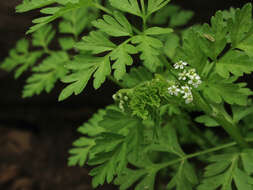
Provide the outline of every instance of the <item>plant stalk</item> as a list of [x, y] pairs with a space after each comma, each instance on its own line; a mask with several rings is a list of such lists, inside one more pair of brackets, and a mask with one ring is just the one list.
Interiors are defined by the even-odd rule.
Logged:
[[226, 116], [219, 108], [212, 105], [209, 105], [202, 97], [198, 92], [194, 92], [193, 94], [194, 94], [196, 101], [195, 99], [195, 104], [203, 111], [208, 115], [210, 116], [221, 125], [226, 132], [242, 147], [244, 148], [248, 148], [249, 146], [241, 134], [241, 133], [237, 127], [232, 121], [232, 119], [229, 119], [227, 114]]

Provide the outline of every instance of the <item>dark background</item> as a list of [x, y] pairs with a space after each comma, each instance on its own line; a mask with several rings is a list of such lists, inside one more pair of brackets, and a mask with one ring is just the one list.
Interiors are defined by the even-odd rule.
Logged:
[[[29, 73], [24, 75], [18, 80], [13, 80], [13, 73], [7, 73], [0, 70], [0, 190], [30, 190], [34, 189], [39, 190], [86, 190], [91, 189], [90, 180], [88, 176], [88, 168], [67, 167], [67, 163], [68, 151], [72, 143], [79, 135], [74, 131], [85, 121], [99, 108], [104, 107], [112, 102], [111, 95], [118, 89], [108, 81], [101, 89], [95, 91], [90, 84], [85, 91], [79, 96], [74, 96], [63, 102], [57, 102], [57, 98], [59, 93], [62, 88], [61, 84], [57, 84], [52, 93], [48, 94], [44, 93], [41, 95], [25, 100], [21, 98], [21, 94], [22, 88]], [[0, 63], [8, 54], [9, 49], [15, 46], [16, 41], [24, 36], [26, 31], [31, 24], [31, 20], [38, 14], [34, 12], [22, 14], [15, 14], [14, 7], [22, 0], [0, 0]], [[191, 22], [196, 23], [208, 22], [209, 18], [218, 10], [226, 9], [232, 6], [237, 7], [241, 7], [244, 3], [252, 1], [236, 0], [174, 0], [173, 3], [181, 5], [183, 8], [195, 11], [195, 16]], [[110, 186], [106, 186], [98, 189], [115, 189], [115, 187]]]

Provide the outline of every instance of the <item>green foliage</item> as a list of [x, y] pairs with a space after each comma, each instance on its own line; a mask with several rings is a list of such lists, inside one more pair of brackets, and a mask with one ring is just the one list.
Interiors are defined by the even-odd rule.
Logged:
[[203, 116], [198, 116], [195, 120], [196, 122], [205, 124], [205, 126], [210, 127], [214, 127], [219, 126], [219, 123], [218, 123], [211, 117], [207, 115], [201, 115]]
[[132, 39], [132, 43], [137, 44], [137, 49], [141, 52], [141, 56], [140, 57], [143, 62], [144, 66], [148, 68], [148, 69], [154, 73], [158, 66], [161, 66], [161, 63], [158, 57], [158, 55], [160, 55], [159, 49], [163, 47], [163, 43], [158, 39], [145, 35], [138, 35], [140, 36], [136, 36]]
[[134, 15], [140, 16], [140, 18], [142, 14], [137, 1], [135, 0], [124, 0], [120, 1], [114, 0], [109, 0], [112, 6], [122, 11], [130, 13]]
[[213, 60], [216, 60], [218, 56], [224, 49], [226, 45], [226, 38], [228, 30], [228, 29], [224, 24], [224, 20], [223, 15], [221, 11], [218, 11], [211, 19], [211, 26], [207, 25], [209, 24], [204, 24], [201, 33], [202, 38], [200, 40], [200, 46], [204, 53]]
[[128, 87], [126, 88], [131, 88], [137, 86], [137, 85], [146, 81], [152, 80], [153, 77], [151, 72], [150, 72], [144, 67], [140, 67], [136, 68], [132, 68], [130, 72], [124, 75], [124, 76], [122, 80], [123, 86]]
[[230, 104], [247, 105], [248, 97], [248, 96], [252, 94], [251, 90], [247, 88], [245, 88], [246, 83], [240, 83], [234, 84], [230, 82], [233, 81], [237, 78], [230, 78], [229, 80], [221, 78], [217, 75], [212, 75], [206, 83], [206, 85], [203, 90], [203, 95], [211, 101], [212, 101], [216, 103], [221, 103], [224, 101], [223, 100]]
[[[30, 28], [27, 32], [27, 34], [32, 33], [36, 31], [45, 25], [65, 15], [66, 13], [74, 11], [82, 7], [87, 7], [92, 5], [92, 0], [57, 0], [53, 1], [49, 0], [43, 1], [34, 0], [28, 1], [30, 0], [24, 0], [23, 4], [17, 7], [17, 12], [25, 12], [33, 9], [40, 8], [41, 8], [40, 12], [47, 16], [40, 17], [33, 20], [34, 26], [30, 27]], [[42, 8], [42, 7], [44, 7], [57, 2], [58, 6], [50, 7]]]
[[233, 50], [229, 52], [228, 52], [223, 58], [218, 61], [216, 67], [217, 73], [221, 76], [225, 78], [229, 78], [230, 74], [231, 73], [236, 76], [243, 76], [244, 73], [249, 74], [253, 71], [252, 58], [248, 56], [243, 52], [237, 51], [238, 50]]
[[232, 20], [231, 18], [228, 22], [228, 24], [230, 31], [230, 36], [232, 44], [233, 47], [237, 47], [240, 43], [249, 37], [253, 34], [252, 27], [252, 5], [249, 3], [248, 3], [241, 9], [237, 9], [235, 12], [235, 18]]
[[[90, 22], [94, 20], [97, 16], [97, 11], [89, 9], [85, 6], [66, 13], [63, 16], [64, 20], [59, 23], [59, 32], [65, 34], [71, 34], [74, 36], [75, 40], [77, 40], [80, 34], [88, 27], [90, 27]], [[72, 48], [74, 45], [73, 43]]]
[[198, 179], [194, 170], [190, 164], [187, 161], [183, 160], [180, 164], [178, 170], [177, 168], [177, 172], [170, 182], [167, 186], [168, 189], [173, 189], [173, 187], [176, 187], [177, 190], [193, 190], [195, 185], [198, 184]]
[[82, 137], [77, 140], [73, 143], [74, 148], [70, 149], [69, 153], [72, 155], [69, 157], [68, 164], [69, 166], [73, 166], [78, 164], [79, 166], [83, 166], [85, 163], [90, 154], [89, 155], [89, 150], [95, 145], [95, 141], [94, 138], [103, 132], [104, 132], [104, 129], [99, 126], [99, 122], [104, 119], [103, 118], [107, 111], [103, 110], [99, 110], [98, 113], [94, 114], [92, 118], [87, 122], [82, 125], [82, 126], [78, 128], [78, 132], [79, 132], [84, 135], [86, 135], [89, 137]]
[[81, 93], [87, 84], [90, 78], [94, 73], [94, 86], [95, 88], [99, 88], [101, 84], [105, 81], [107, 75], [109, 75], [111, 71], [109, 59], [108, 57], [102, 58], [97, 58], [85, 56], [77, 56], [70, 64], [66, 65], [66, 69], [67, 68], [73, 72], [69, 75], [64, 77], [62, 80], [65, 83], [72, 83], [66, 87], [61, 93], [59, 97], [60, 101], [65, 99], [73, 94], [77, 95]]
[[[15, 78], [19, 77], [23, 72], [30, 69], [31, 73], [23, 90], [23, 97], [29, 97], [45, 92], [49, 93], [59, 80], [66, 85], [60, 94], [59, 101], [65, 100], [73, 94], [77, 95], [82, 93], [92, 78], [94, 88], [98, 89], [108, 79], [118, 84], [120, 88], [113, 96], [115, 103], [98, 112], [77, 130], [83, 135], [74, 142], [70, 154], [68, 165], [91, 166], [92, 184], [94, 188], [105, 183], [113, 183], [119, 186], [120, 190], [132, 189], [139, 190], [154, 190], [158, 189], [179, 190], [233, 190], [253, 190], [253, 152], [252, 148], [253, 136], [252, 116], [253, 110], [250, 98], [252, 93], [243, 77], [253, 72], [253, 36], [252, 5], [248, 3], [239, 9], [232, 8], [228, 11], [218, 11], [211, 19], [209, 23], [187, 27], [193, 15], [193, 11], [183, 10], [178, 6], [169, 4], [170, 0], [111, 0], [107, 1], [91, 0], [25, 0], [17, 8], [17, 12], [24, 12], [39, 9], [43, 16], [33, 20], [34, 25], [26, 33], [32, 33], [31, 40], [21, 39], [0, 66], [5, 71], [15, 71]], [[206, 165], [205, 172], [201, 171], [203, 163]], [[58, 25], [49, 24], [58, 19]], [[223, 135], [224, 129], [228, 136]]]
[[53, 39], [55, 35], [56, 32], [53, 29], [52, 25], [45, 25], [47, 26], [40, 28], [42, 29], [38, 31], [33, 34], [33, 38], [32, 43], [35, 47], [42, 47], [47, 48], [50, 43]]
[[147, 15], [149, 15], [157, 11], [167, 5], [170, 1], [171, 0], [149, 0], [148, 2]]
[[117, 37], [124, 36], [130, 36], [133, 34], [132, 30], [131, 25], [125, 17], [124, 15], [119, 12], [114, 11], [116, 12], [113, 13], [114, 19], [112, 16], [106, 15], [103, 16], [103, 19], [99, 19], [95, 21], [92, 22], [93, 26], [94, 26], [104, 32], [111, 36]]
[[[230, 154], [215, 155], [213, 156], [208, 159], [211, 164], [210, 164], [205, 168], [205, 172], [204, 174], [205, 178], [202, 182], [202, 184], [198, 186], [197, 190], [214, 190], [218, 188], [219, 187], [224, 190], [228, 190], [232, 189], [232, 182], [234, 182], [238, 190], [242, 189], [249, 190], [253, 188], [253, 180], [250, 175], [251, 173], [252, 175], [252, 170], [249, 170], [251, 165], [250, 160], [251, 159], [253, 158], [252, 149], [250, 150], [246, 150], [243, 152], [239, 154], [238, 153]], [[240, 158], [242, 161], [242, 169], [240, 166]]]
[[38, 59], [42, 56], [43, 52], [41, 51], [33, 51], [29, 52], [29, 41], [25, 39], [22, 39], [18, 41], [15, 48], [11, 50], [10, 51], [9, 58], [8, 56], [0, 66], [0, 68], [5, 70], [7, 71], [11, 71], [15, 69], [16, 69], [15, 74], [15, 78], [16, 78], [20, 77], [23, 73], [25, 71], [34, 65]]
[[68, 55], [64, 52], [55, 52], [55, 53], [43, 60], [43, 61], [39, 66], [33, 67], [32, 71], [35, 73], [27, 79], [27, 83], [24, 88], [23, 92], [23, 96], [24, 98], [33, 96], [34, 94], [39, 95], [44, 89], [48, 94], [53, 88], [55, 83], [60, 79], [66, 75], [68, 71], [67, 70], [64, 66], [65, 63], [69, 61], [69, 59]]
[[194, 14], [192, 11], [186, 10], [181, 9], [179, 6], [171, 4], [168, 4], [170, 5], [164, 7], [160, 10], [154, 14], [155, 15], [151, 18], [150, 22], [157, 25], [167, 24], [169, 26], [174, 28], [176, 27], [180, 27], [186, 25], [192, 18]]

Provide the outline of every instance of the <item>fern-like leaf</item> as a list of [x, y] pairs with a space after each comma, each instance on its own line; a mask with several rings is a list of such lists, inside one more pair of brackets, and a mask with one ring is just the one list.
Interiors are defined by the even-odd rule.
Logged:
[[[214, 190], [218, 188], [219, 187], [223, 190], [232, 190], [232, 182], [234, 182], [237, 188], [237, 190], [251, 190], [253, 187], [253, 179], [249, 175], [253, 172], [246, 168], [250, 165], [250, 161], [249, 158], [252, 158], [252, 149], [247, 149], [249, 150], [245, 150], [241, 153], [234, 153], [229, 154], [215, 155], [211, 157], [207, 160], [212, 163], [208, 165], [205, 170], [204, 177], [205, 177], [201, 184], [199, 185], [197, 189], [200, 190]], [[243, 168], [240, 167], [241, 158], [243, 160], [242, 164]]]
[[0, 66], [0, 68], [5, 70], [7, 71], [11, 71], [15, 69], [16, 69], [15, 74], [15, 78], [16, 78], [20, 77], [23, 73], [25, 71], [34, 65], [39, 58], [43, 55], [43, 51], [29, 51], [29, 41], [25, 39], [22, 39], [18, 41], [15, 48], [10, 51], [9, 57], [6, 58]]
[[105, 15], [104, 14], [103, 19], [99, 19], [95, 21], [92, 22], [93, 26], [94, 26], [109, 35], [117, 37], [124, 36], [130, 36], [133, 34], [131, 25], [123, 14], [119, 13], [121, 12], [114, 11], [113, 13], [113, 17], [109, 15]]
[[120, 1], [116, 0], [109, 0], [112, 6], [122, 11], [130, 13], [141, 17], [142, 15], [138, 2], [135, 0], [124, 0]]
[[44, 90], [48, 93], [51, 91], [57, 81], [64, 77], [67, 73], [68, 71], [64, 66], [69, 60], [69, 58], [66, 52], [54, 52], [52, 55], [43, 60], [43, 62], [38, 66], [33, 68], [34, 74], [27, 79], [27, 83], [24, 88], [23, 92], [23, 96], [24, 98], [33, 96], [34, 95], [38, 95]]
[[143, 61], [144, 66], [148, 68], [150, 71], [155, 72], [158, 66], [161, 66], [161, 62], [158, 56], [160, 55], [160, 48], [164, 47], [163, 46], [163, 43], [158, 39], [150, 36], [144, 35], [137, 35], [139, 36], [134, 36], [132, 40], [132, 43], [137, 44], [137, 49], [141, 52], [142, 52], [140, 57]]
[[106, 76], [108, 76], [111, 72], [110, 62], [108, 57], [101, 58], [97, 57], [77, 56], [73, 62], [73, 63], [67, 65], [66, 67], [70, 70], [72, 70], [72, 74], [71, 74], [67, 76], [62, 79], [62, 82], [66, 83], [70, 83], [61, 93], [59, 97], [59, 101], [61, 101], [67, 98], [73, 94], [77, 95], [81, 93], [86, 86], [88, 82], [92, 75], [93, 73], [94, 75], [94, 88], [99, 88], [102, 83], [104, 83]]

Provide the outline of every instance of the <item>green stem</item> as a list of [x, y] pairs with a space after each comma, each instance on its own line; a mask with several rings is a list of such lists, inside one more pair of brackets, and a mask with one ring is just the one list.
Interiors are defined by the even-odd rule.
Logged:
[[[224, 149], [232, 147], [238, 144], [236, 143], [238, 142], [232, 142], [230, 143], [215, 147], [202, 151], [191, 154], [189, 154], [178, 159], [177, 159], [160, 164], [157, 165], [157, 169], [159, 172], [159, 170], [167, 167], [178, 163], [179, 162], [196, 157], [210, 153], [218, 151]], [[250, 139], [246, 139], [246, 142], [253, 142], [253, 138], [248, 138]]]
[[145, 15], [146, 15], [145, 6], [144, 0], [141, 0], [141, 4], [142, 14]]
[[219, 123], [228, 134], [241, 146], [245, 148], [249, 147], [248, 143], [245, 141], [238, 128], [232, 121], [228, 114], [224, 114], [222, 110], [217, 106], [211, 105], [208, 104], [201, 95], [197, 92], [193, 92], [195, 99], [195, 104], [203, 110], [206, 114], [210, 116]]
[[94, 6], [99, 9], [103, 11], [108, 14], [112, 14], [111, 15], [113, 14], [110, 10], [103, 6], [97, 3], [93, 3]]
[[77, 43], [78, 39], [78, 35], [76, 27], [77, 27], [76, 16], [76, 11], [72, 11], [72, 15], [71, 20], [73, 27], [73, 31], [74, 39]]
[[143, 27], [143, 31], [147, 30], [146, 29], [147, 16], [146, 13], [144, 0], [141, 0], [141, 5], [142, 13]]

